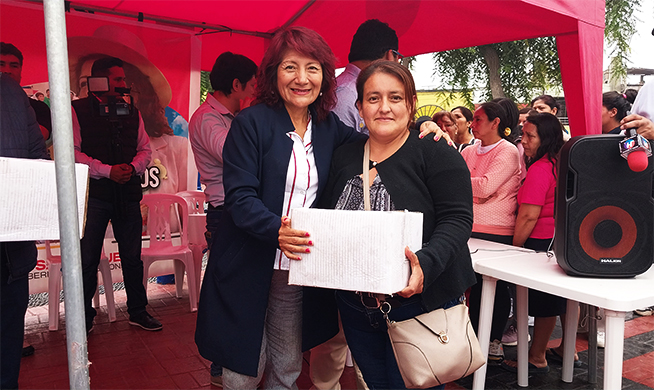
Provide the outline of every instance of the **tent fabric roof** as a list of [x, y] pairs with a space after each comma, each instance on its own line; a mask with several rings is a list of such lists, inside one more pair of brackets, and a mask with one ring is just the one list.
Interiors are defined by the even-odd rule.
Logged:
[[[340, 66], [346, 65], [351, 39], [360, 23], [374, 17], [386, 22], [397, 31], [400, 42], [399, 49], [406, 56], [493, 43], [545, 36], [556, 36], [562, 65], [564, 87], [573, 134], [600, 133], [599, 119], [595, 123], [590, 118], [600, 115], [602, 46], [601, 36], [604, 28], [604, 0], [308, 0], [157, 0], [77, 0], [70, 3], [70, 15], [86, 15], [92, 22], [67, 23], [68, 36], [92, 35], [93, 30], [90, 26], [108, 22], [128, 24], [143, 39], [153, 62], [162, 68], [156, 57], [188, 63], [194, 59], [167, 58], [156, 53], [165, 52], [170, 44], [183, 40], [199, 40], [201, 47], [200, 69], [210, 70], [218, 54], [228, 50], [248, 56], [256, 62], [260, 62], [271, 34], [285, 25], [300, 25], [314, 29], [324, 37], [336, 55]], [[39, 0], [0, 0], [1, 35], [4, 41], [25, 45], [44, 45], [42, 21], [35, 20], [30, 30], [34, 33], [25, 36], [26, 22], [12, 11], [23, 12], [27, 8], [35, 9], [42, 6]], [[44, 61], [29, 73], [43, 74]], [[136, 21], [141, 12], [143, 21]], [[108, 17], [107, 11], [117, 14]], [[96, 9], [92, 15], [87, 9]], [[163, 69], [167, 78], [172, 77]], [[85, 14], [76, 11], [86, 9]]]
[[[190, 29], [189, 33], [201, 34], [203, 47], [202, 70], [210, 70], [217, 54], [228, 50], [243, 53], [258, 62], [262, 57], [262, 38], [244, 33], [267, 35], [290, 23], [312, 28], [326, 38], [343, 67], [347, 62], [350, 41], [359, 24], [366, 19], [376, 18], [386, 22], [397, 31], [400, 41], [400, 50], [405, 56], [499, 42], [571, 33], [577, 30], [577, 20], [604, 28], [604, 0], [399, 0], [395, 1], [363, 0], [231, 0], [227, 1], [187, 0], [79, 0], [71, 2], [71, 10], [77, 6], [98, 8], [136, 16], [143, 12], [145, 23], [153, 23], [149, 18], [225, 28], [223, 33], [210, 28], [203, 31], [199, 28]], [[451, 24], [444, 26], [443, 20], [450, 20]]]

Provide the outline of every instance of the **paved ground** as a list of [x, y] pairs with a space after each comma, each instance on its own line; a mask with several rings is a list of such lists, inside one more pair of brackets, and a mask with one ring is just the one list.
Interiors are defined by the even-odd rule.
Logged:
[[[117, 311], [117, 321], [109, 324], [105, 306], [100, 307], [95, 327], [88, 340], [91, 384], [91, 389], [176, 389], [211, 388], [208, 368], [210, 363], [199, 356], [193, 338], [195, 326], [196, 314], [189, 311], [188, 296], [178, 300], [174, 295], [174, 285], [161, 285], [150, 283], [148, 289], [150, 300], [149, 311], [163, 323], [164, 329], [159, 332], [148, 332], [128, 324], [124, 291], [116, 291]], [[29, 307], [26, 319], [26, 339], [37, 349], [33, 356], [23, 358], [19, 385], [23, 389], [69, 389], [65, 336], [64, 307], [61, 303], [60, 331], [48, 332], [48, 315], [47, 306]], [[626, 324], [623, 381], [623, 389], [654, 389], [654, 317], [630, 317]], [[591, 389], [602, 388], [603, 350], [599, 350], [598, 382], [595, 386], [587, 382], [587, 344], [584, 334], [579, 334], [577, 342], [580, 358], [584, 363], [581, 368], [575, 370], [574, 382], [568, 384], [561, 381], [561, 367], [553, 364], [549, 374], [530, 377], [530, 388], [543, 389]], [[486, 389], [518, 389], [516, 375], [507, 372], [501, 368], [491, 366], [488, 370]], [[344, 389], [356, 388], [353, 370], [347, 367], [340, 381]], [[447, 389], [469, 389], [472, 385], [472, 376], [447, 385]], [[309, 389], [311, 384], [307, 374], [308, 366], [305, 358], [305, 367], [298, 383], [300, 389]], [[558, 325], [550, 344], [559, 345], [560, 330]], [[507, 347], [505, 353], [509, 359], [515, 356], [515, 348]], [[104, 306], [104, 295], [100, 302]]]
[[[654, 389], [654, 317], [642, 317], [629, 315], [625, 328], [625, 335], [622, 389]], [[598, 349], [598, 357], [597, 384], [588, 383], [588, 346], [586, 334], [578, 334], [577, 341], [577, 348], [583, 367], [574, 369], [573, 383], [565, 383], [561, 381], [561, 364], [550, 363], [550, 373], [545, 375], [532, 375], [529, 379], [529, 388], [538, 389], [603, 389], [603, 365], [604, 349]], [[487, 374], [486, 389], [522, 389], [517, 384], [516, 374], [509, 373], [500, 367], [489, 365]], [[549, 346], [555, 346], [560, 345], [561, 329], [558, 324]], [[459, 387], [450, 387], [471, 389], [472, 385], [472, 377], [456, 382]], [[505, 347], [505, 354], [508, 359], [516, 359], [516, 347]]]

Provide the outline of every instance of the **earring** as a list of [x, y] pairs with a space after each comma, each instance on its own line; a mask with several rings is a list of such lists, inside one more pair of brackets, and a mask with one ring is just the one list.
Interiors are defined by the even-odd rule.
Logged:
[[319, 96], [322, 96], [323, 94], [323, 92], [321, 92], [320, 91]]
[[511, 129], [508, 127], [506, 127], [504, 131], [504, 135], [508, 137], [511, 133]]

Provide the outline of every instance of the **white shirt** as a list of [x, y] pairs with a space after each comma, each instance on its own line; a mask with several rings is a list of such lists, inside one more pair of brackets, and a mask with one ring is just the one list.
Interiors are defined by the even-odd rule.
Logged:
[[500, 140], [495, 143], [490, 145], [482, 146], [481, 141], [480, 142], [478, 148], [478, 153], [481, 154], [485, 154], [489, 152], [497, 146], [499, 145], [502, 140], [501, 138]]
[[[316, 168], [312, 142], [312, 120], [310, 119], [303, 139], [294, 131], [286, 133], [293, 142], [293, 147], [287, 171], [282, 216], [290, 216], [290, 209], [299, 208], [307, 208], [311, 206], [316, 199], [318, 187], [318, 173]], [[290, 260], [277, 248], [274, 266], [274, 270], [289, 270]]]
[[654, 121], [654, 81], [650, 80], [643, 85], [635, 99], [634, 103], [631, 110], [631, 113], [637, 114], [647, 118]]
[[215, 207], [222, 206], [224, 202], [223, 171], [223, 161], [222, 157], [224, 144], [234, 116], [231, 112], [212, 95], [208, 94], [204, 103], [194, 113], [189, 124], [189, 138], [194, 155], [196, 165], [200, 175], [200, 180], [206, 186], [205, 191], [207, 201]]
[[352, 64], [348, 64], [343, 72], [337, 78], [337, 86], [336, 90], [337, 102], [333, 110], [342, 122], [361, 133], [368, 134], [368, 130], [362, 118], [359, 114], [356, 104], [357, 98], [356, 81], [358, 76], [361, 71], [358, 67]]

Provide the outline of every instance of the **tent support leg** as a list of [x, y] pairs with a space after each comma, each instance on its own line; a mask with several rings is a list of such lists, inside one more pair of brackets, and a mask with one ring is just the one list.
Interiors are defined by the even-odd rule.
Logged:
[[64, 0], [44, 0], [44, 8], [47, 57], [51, 97], [56, 179], [64, 290], [66, 291], [65, 304], [68, 364], [70, 388], [86, 390], [90, 387], [87, 341], [83, 299], [83, 289], [79, 227], [77, 206], [74, 146], [70, 97], [70, 89]]

